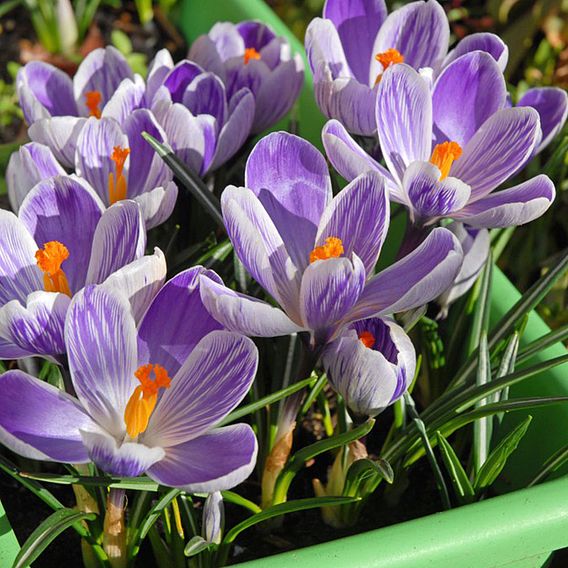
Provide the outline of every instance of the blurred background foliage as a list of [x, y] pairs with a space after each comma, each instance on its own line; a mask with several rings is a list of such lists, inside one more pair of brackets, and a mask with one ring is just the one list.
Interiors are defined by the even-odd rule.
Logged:
[[[512, 98], [516, 102], [529, 87], [551, 86], [568, 89], [568, 0], [440, 0], [446, 11], [451, 25], [452, 44], [471, 33], [487, 31], [499, 34], [509, 46], [509, 62], [506, 73]], [[82, 45], [77, 44], [70, 54], [54, 54], [48, 51], [47, 60], [65, 55], [70, 73], [84, 54], [86, 48], [112, 43], [124, 53], [139, 73], [144, 74], [147, 62], [158, 48], [164, 46], [173, 51], [177, 60], [185, 54], [186, 46], [175, 28], [177, 9], [176, 0], [140, 0], [125, 2], [118, 0], [66, 0], [72, 3], [75, 15], [85, 13], [85, 6], [93, 8], [89, 21], [80, 21]], [[547, 173], [555, 182], [558, 192], [556, 203], [546, 215], [527, 226], [508, 231], [498, 236], [508, 243], [499, 259], [499, 265], [521, 291], [526, 290], [556, 259], [568, 241], [568, 129], [565, 128], [552, 144], [513, 180], [511, 185], [538, 173]], [[10, 154], [17, 145], [25, 141], [21, 112], [18, 107], [14, 87], [14, 79], [18, 66], [25, 62], [31, 51], [44, 48], [41, 35], [36, 33], [33, 12], [28, 6], [53, 3], [59, 0], [9, 0], [0, 6], [0, 40], [5, 49], [0, 50], [0, 206], [6, 206], [3, 170]], [[266, 0], [302, 42], [307, 26], [312, 18], [321, 15], [324, 0]], [[568, 276], [557, 284], [540, 308], [541, 313], [553, 328], [568, 322], [567, 298]], [[386, 0], [390, 11], [408, 2]]]

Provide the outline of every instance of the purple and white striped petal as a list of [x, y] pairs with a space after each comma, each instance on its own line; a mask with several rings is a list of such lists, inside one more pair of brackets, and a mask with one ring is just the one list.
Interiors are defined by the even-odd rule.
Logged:
[[541, 136], [539, 116], [536, 110], [524, 107], [502, 109], [491, 116], [481, 127], [465, 146], [462, 156], [454, 163], [450, 172], [453, 177], [457, 177], [471, 187], [471, 199], [478, 199], [485, 196], [521, 169], [533, 154]]
[[389, 169], [396, 179], [401, 183], [405, 169], [414, 161], [427, 161], [430, 157], [432, 141], [432, 100], [427, 82], [411, 67], [405, 64], [397, 64], [386, 70], [378, 87], [376, 112], [377, 130], [382, 152]]
[[[223, 192], [221, 202], [223, 217], [227, 233], [240, 260], [251, 274], [284, 308], [294, 320], [297, 315], [297, 302], [301, 277], [300, 272], [289, 256], [288, 250], [271, 217], [278, 204], [274, 198], [273, 203], [264, 200], [273, 206], [268, 212], [253, 192], [247, 188], [237, 188], [229, 185]], [[315, 229], [314, 233], [309, 250], [314, 247]], [[309, 251], [305, 254], [309, 258]]]
[[19, 300], [12, 300], [0, 308], [0, 337], [24, 351], [30, 356], [53, 356], [65, 353], [65, 346], [63, 336], [65, 319], [70, 300], [67, 295], [53, 292], [36, 291], [29, 295], [24, 306]]
[[478, 50], [461, 56], [446, 67], [436, 81], [432, 95], [434, 133], [438, 144], [448, 140], [456, 142], [463, 148], [487, 119], [499, 110], [507, 106], [507, 88], [502, 72], [494, 58], [488, 54]]
[[[117, 122], [111, 118], [103, 118], [99, 119], [92, 117], [87, 120], [77, 140], [76, 161], [76, 172], [90, 183], [105, 204], [110, 206], [109, 183], [109, 174], [116, 175], [116, 165], [112, 158], [114, 147], [128, 148], [129, 142], [127, 137]], [[132, 157], [128, 156], [125, 163], [123, 174], [128, 180], [129, 164]]]
[[164, 187], [157, 187], [133, 198], [139, 205], [147, 231], [163, 223], [169, 218], [173, 211], [177, 200], [178, 192], [177, 186], [172, 180]]
[[184, 91], [181, 103], [195, 116], [203, 114], [207, 114], [213, 116], [219, 126], [225, 123], [228, 111], [225, 87], [221, 80], [215, 74], [208, 72], [203, 72], [192, 80]]
[[[359, 415], [375, 416], [403, 394], [414, 375], [416, 360], [415, 350], [410, 339], [401, 327], [387, 319], [373, 318], [358, 322], [354, 327], [328, 345], [322, 356], [322, 360], [333, 388], [344, 397], [349, 408]], [[363, 332], [370, 332], [375, 341], [371, 347], [366, 346], [358, 336]]]
[[91, 241], [92, 250], [86, 278], [86, 284], [100, 284], [115, 271], [138, 258], [144, 255], [146, 240], [146, 233], [140, 209], [136, 202], [129, 200], [124, 200], [116, 203], [104, 212], [97, 226]]
[[54, 176], [37, 184], [27, 196], [21, 206], [19, 218], [34, 238], [38, 248], [42, 248], [48, 241], [59, 241], [69, 250], [69, 258], [63, 263], [62, 268], [67, 277], [71, 292], [75, 292], [84, 286], [95, 231], [104, 210], [103, 204], [86, 181], [75, 176]]
[[387, 17], [387, 9], [384, 0], [326, 0], [323, 11], [323, 17], [331, 20], [336, 28], [352, 72], [359, 82], [364, 84], [368, 82], [370, 62], [374, 54], [373, 47], [380, 28]]
[[211, 164], [207, 166], [209, 170], [214, 170], [231, 158], [242, 146], [248, 137], [251, 129], [255, 113], [255, 102], [254, 97], [248, 89], [242, 89], [234, 94], [229, 103], [228, 118], [226, 122], [222, 127], [218, 135], [217, 143]]
[[204, 71], [200, 66], [191, 61], [183, 60], [178, 63], [168, 74], [165, 79], [163, 85], [169, 92], [173, 103], [182, 103], [185, 92], [187, 88], [195, 78], [202, 74]]
[[20, 102], [26, 122], [30, 125], [37, 120], [51, 116], [77, 115], [77, 108], [73, 95], [73, 88], [71, 79], [65, 72], [49, 64], [39, 61], [32, 61], [19, 70], [17, 75], [16, 84]]
[[366, 276], [365, 269], [360, 259], [354, 253], [351, 258], [331, 258], [324, 260], [317, 260], [308, 266], [303, 275], [300, 296], [300, 307], [302, 319], [305, 326], [313, 331], [313, 340], [316, 345], [323, 345], [328, 341], [335, 330], [337, 322], [342, 319], [357, 302], [364, 288]]
[[87, 92], [97, 91], [102, 95], [101, 108], [106, 105], [117, 90], [124, 79], [135, 79], [132, 71], [123, 55], [112, 45], [105, 48], [99, 48], [89, 53], [79, 66], [73, 80], [73, 91], [80, 115], [89, 116], [89, 110], [85, 103], [85, 96]]
[[262, 301], [238, 293], [218, 283], [206, 278], [200, 278], [200, 292], [203, 303], [210, 314], [228, 330], [239, 332], [249, 336], [274, 337], [303, 331], [306, 329], [291, 320], [282, 310]]
[[245, 44], [243, 37], [239, 32], [237, 28], [234, 24], [227, 22], [217, 22], [211, 29], [208, 34], [209, 38], [214, 42], [218, 53], [223, 63], [228, 59], [244, 55]]
[[139, 322], [165, 281], [167, 268], [164, 255], [161, 250], [156, 247], [153, 254], [143, 256], [112, 273], [101, 285], [111, 291], [119, 291], [129, 300], [135, 321]]
[[198, 342], [173, 378], [171, 387], [164, 392], [150, 419], [147, 430], [141, 438], [141, 442], [152, 446], [156, 445], [167, 448], [195, 439], [212, 428], [239, 404], [247, 393], [254, 379], [258, 362], [258, 351], [252, 340], [239, 334], [218, 330], [210, 333]]
[[552, 87], [537, 88], [529, 89], [518, 102], [517, 107], [522, 107], [526, 106], [534, 108], [539, 114], [542, 133], [542, 139], [535, 152], [537, 153], [543, 150], [556, 136], [562, 129], [568, 116], [568, 94], [564, 89]]
[[0, 442], [18, 454], [28, 458], [69, 463], [87, 463], [89, 458], [82, 442], [79, 429], [88, 429], [94, 426], [92, 421], [75, 399], [58, 389], [19, 370], [13, 370], [0, 375]]
[[308, 142], [296, 136], [281, 131], [264, 137], [254, 148], [247, 161], [245, 173], [245, 185], [253, 191], [263, 205], [283, 240], [293, 262], [300, 270], [306, 267], [309, 261], [309, 256], [314, 244], [318, 224], [325, 208], [332, 197], [331, 182], [325, 160], [319, 151]]
[[344, 249], [344, 255], [350, 259], [353, 252], [362, 260], [367, 275], [372, 275], [389, 227], [390, 206], [383, 178], [373, 170], [361, 175], [354, 180], [337, 195], [326, 208], [320, 221], [316, 238], [316, 246], [322, 246], [328, 237], [337, 237], [341, 239]]
[[44, 288], [41, 273], [37, 266], [35, 255], [38, 247], [34, 239], [20, 219], [10, 212], [0, 209], [0, 306], [14, 299], [24, 302], [29, 293]]
[[[222, 284], [220, 278], [212, 271], [199, 267], [195, 267], [180, 273], [166, 283], [155, 297], [140, 324], [138, 334], [138, 356], [140, 365], [150, 362], [164, 367], [171, 376], [175, 375], [199, 341], [212, 331], [222, 329], [222, 325], [213, 318], [203, 305], [199, 288], [200, 276]], [[175, 310], [170, 309], [175, 305]]]
[[64, 166], [68, 168], [73, 168], [75, 163], [75, 155], [79, 136], [86, 122], [85, 118], [70, 116], [61, 116], [42, 119], [32, 124], [28, 130], [28, 135], [32, 141], [43, 144], [49, 147], [58, 161]]
[[44, 179], [57, 175], [65, 175], [65, 170], [61, 167], [48, 147], [42, 144], [31, 142], [20, 147], [18, 151], [13, 153], [10, 158], [6, 171], [6, 181], [11, 207], [17, 213], [21, 204], [28, 193], [36, 184]]
[[128, 178], [128, 197], [133, 198], [159, 186], [163, 186], [172, 180], [173, 174], [156, 152], [142, 137], [142, 133], [146, 132], [160, 142], [166, 142], [166, 134], [155, 118], [151, 111], [144, 109], [137, 109], [124, 120], [123, 129], [128, 138], [128, 144], [130, 151], [130, 162]]
[[330, 20], [318, 18], [314, 18], [306, 30], [305, 43], [306, 51], [310, 67], [314, 75], [320, 72], [323, 67], [328, 68], [330, 75], [330, 80], [336, 79], [340, 77], [345, 78], [352, 78], [352, 74], [346, 59], [345, 55], [337, 29]]
[[459, 239], [464, 255], [463, 265], [457, 276], [453, 285], [436, 300], [441, 308], [440, 317], [445, 317], [447, 313], [449, 305], [469, 291], [475, 282], [481, 271], [487, 259], [490, 248], [490, 241], [489, 232], [485, 229], [474, 229], [459, 222], [453, 222], [446, 227]]
[[198, 64], [204, 69], [214, 73], [225, 82], [226, 77], [224, 64], [220, 56], [215, 43], [208, 35], [201, 35], [192, 42], [188, 55], [188, 59]]
[[330, 120], [324, 126], [322, 133], [322, 140], [328, 159], [336, 170], [347, 180], [351, 181], [361, 174], [367, 171], [376, 171], [384, 178], [391, 199], [398, 202], [404, 201], [399, 188], [389, 171], [365, 152], [349, 134], [343, 125], [338, 120]]
[[553, 182], [545, 175], [539, 175], [525, 182], [510, 188], [493, 193], [466, 206], [452, 217], [462, 220], [469, 225], [476, 228], [493, 228], [523, 225], [543, 215], [551, 205], [555, 197], [555, 190]]
[[145, 97], [147, 105], [151, 107], [157, 90], [161, 87], [167, 75], [174, 68], [174, 63], [170, 52], [166, 49], [162, 49], [158, 51], [149, 65], [146, 81], [146, 90]]
[[276, 36], [270, 27], [262, 22], [250, 20], [241, 22], [234, 26], [243, 39], [245, 48], [253, 48], [260, 51], [272, 41]]
[[124, 410], [129, 399], [138, 383], [134, 375], [137, 366], [136, 329], [130, 306], [126, 298], [118, 292], [114, 293], [102, 286], [88, 286], [75, 296], [69, 308], [65, 325], [65, 338], [72, 381], [78, 397], [95, 421], [117, 438], [125, 434]]
[[458, 42], [455, 48], [450, 51], [444, 60], [443, 67], [444, 68], [461, 56], [471, 52], [480, 51], [487, 53], [496, 61], [501, 71], [504, 72], [508, 61], [509, 50], [504, 41], [495, 34], [485, 32], [481, 33], [475, 33], [467, 36]]
[[146, 446], [138, 442], [127, 442], [119, 445], [116, 439], [100, 428], [98, 431], [89, 431], [81, 430], [82, 440], [91, 460], [103, 471], [112, 475], [131, 477], [135, 477], [143, 473], [154, 464], [164, 458], [165, 452], [163, 448]]
[[[379, 31], [372, 50], [373, 54], [382, 53], [393, 48], [403, 55], [405, 63], [417, 70], [426, 67], [438, 69], [447, 53], [450, 33], [449, 24], [443, 7], [434, 0], [425, 1], [420, 0], [401, 7], [390, 14], [386, 19]], [[383, 71], [380, 63], [373, 59], [371, 63], [369, 80], [371, 85], [378, 74]]]
[[180, 487], [189, 492], [212, 492], [230, 489], [247, 479], [254, 469], [257, 455], [257, 442], [252, 428], [244, 423], [217, 429], [185, 443], [167, 448], [165, 458], [151, 467], [147, 472], [150, 477], [161, 484], [174, 487]]
[[414, 162], [407, 168], [403, 178], [403, 189], [407, 196], [415, 222], [424, 223], [431, 222], [438, 218], [459, 210], [467, 204], [471, 192], [470, 188], [462, 181], [454, 177], [448, 177], [441, 179], [441, 173], [437, 166], [429, 162]]
[[[262, 82], [256, 94], [256, 110], [252, 128], [252, 133], [260, 133], [275, 124], [288, 113], [296, 101], [302, 88], [304, 79], [304, 66], [301, 56], [297, 54], [289, 60], [283, 60]], [[284, 45], [281, 50], [290, 53], [290, 45]]]
[[444, 228], [435, 228], [422, 244], [409, 254], [370, 280], [357, 303], [345, 319], [345, 323], [382, 315], [387, 315], [411, 309], [424, 305], [437, 297], [452, 285], [462, 265], [463, 255], [459, 242], [453, 234]]
[[134, 81], [128, 78], [123, 80], [116, 91], [111, 97], [103, 109], [101, 116], [115, 119], [118, 123], [122, 125], [132, 112], [140, 108], [144, 105], [145, 87], [144, 81], [139, 75], [135, 75]]

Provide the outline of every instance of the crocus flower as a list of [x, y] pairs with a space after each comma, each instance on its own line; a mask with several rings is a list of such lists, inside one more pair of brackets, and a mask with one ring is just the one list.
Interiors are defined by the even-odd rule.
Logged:
[[90, 183], [107, 207], [126, 198], [139, 202], [147, 228], [152, 228], [160, 224], [168, 218], [173, 210], [177, 197], [178, 191], [171, 171], [143, 138], [142, 133], [146, 131], [160, 142], [167, 142], [166, 136], [151, 111], [144, 109], [136, 109], [121, 124], [113, 118], [107, 117], [96, 118], [92, 117], [87, 120], [77, 140], [75, 161], [77, 174], [83, 177]]
[[158, 250], [153, 256], [143, 257], [146, 243], [146, 235], [138, 205], [132, 201], [124, 201], [106, 210], [97, 195], [85, 180], [72, 176], [55, 176], [36, 185], [23, 201], [18, 216], [0, 209], [0, 349], [0, 359], [13, 359], [36, 355], [54, 357], [64, 353], [63, 328], [65, 316], [72, 296], [87, 284], [107, 282], [126, 290], [132, 302], [134, 311], [139, 318], [163, 281], [166, 269], [163, 254]]
[[322, 355], [322, 361], [332, 387], [344, 398], [349, 408], [359, 415], [374, 416], [401, 397], [408, 387], [413, 378], [416, 365], [416, 354], [410, 339], [403, 329], [390, 319], [370, 318], [353, 323], [336, 339], [325, 348]]
[[136, 108], [143, 106], [145, 86], [141, 77], [134, 74], [122, 54], [112, 46], [93, 50], [80, 65], [73, 79], [62, 71], [51, 65], [43, 62], [30, 62], [20, 69], [17, 76], [16, 84], [19, 100], [27, 123], [30, 127], [29, 135], [32, 140], [48, 145], [62, 164], [67, 167], [73, 167], [75, 144], [87, 116], [112, 117], [120, 121]]
[[150, 102], [152, 109], [163, 127], [171, 145], [181, 159], [196, 173], [201, 176], [221, 166], [239, 150], [249, 135], [254, 115], [254, 98], [249, 88], [241, 88], [229, 94], [221, 79], [211, 72], [206, 72], [198, 65], [185, 59], [166, 72], [167, 66], [163, 65], [160, 73], [155, 73], [156, 83], [151, 85], [155, 92]]
[[396, 65], [385, 72], [378, 88], [376, 111], [377, 132], [382, 153], [388, 167], [389, 172], [360, 148], [339, 122], [332, 120], [324, 126], [323, 139], [329, 159], [344, 177], [351, 179], [367, 170], [379, 171], [388, 179], [390, 198], [408, 207], [411, 221], [418, 227], [432, 225], [442, 218], [450, 217], [476, 228], [504, 227], [524, 224], [542, 215], [549, 207], [555, 196], [554, 184], [546, 175], [539, 175], [521, 184], [498, 192], [493, 191], [521, 169], [531, 157], [541, 141], [541, 130], [538, 112], [530, 107], [507, 108], [507, 95], [504, 80], [496, 62], [487, 54], [477, 51], [459, 57], [442, 72], [431, 91], [428, 84], [420, 74], [406, 64]]
[[226, 228], [238, 257], [252, 275], [282, 308], [241, 295], [210, 280], [204, 282], [201, 291], [205, 305], [215, 317], [229, 329], [238, 330], [248, 335], [275, 336], [304, 330], [311, 332], [313, 347], [322, 346], [347, 324], [360, 319], [401, 311], [425, 304], [437, 296], [451, 284], [461, 265], [461, 250], [455, 237], [445, 229], [437, 229], [411, 254], [377, 275], [372, 275], [389, 226], [389, 203], [382, 176], [370, 171], [357, 178], [332, 199], [330, 178], [325, 159], [312, 145], [298, 137], [280, 131], [263, 138], [253, 150], [246, 164], [244, 188], [227, 187], [222, 196], [222, 210]]
[[223, 22], [216, 23], [208, 34], [198, 37], [190, 48], [188, 58], [217, 75], [225, 83], [229, 97], [243, 88], [251, 89], [255, 100], [255, 108], [252, 132], [259, 133], [273, 125], [289, 112], [299, 95], [304, 79], [303, 62], [299, 54], [292, 55], [291, 47], [285, 38], [277, 36], [269, 26], [257, 21], [244, 21], [238, 24]]
[[497, 62], [501, 70], [505, 68], [508, 57], [508, 48], [501, 39], [491, 33], [479, 33], [468, 36], [448, 53], [450, 31], [448, 21], [443, 8], [434, 0], [411, 2], [388, 15], [384, 0], [327, 0], [323, 10], [323, 18], [315, 18], [308, 27], [305, 43], [309, 62], [314, 77], [316, 102], [326, 117], [338, 119], [350, 133], [370, 136], [376, 131], [375, 104], [377, 88], [386, 69], [403, 62], [417, 70], [428, 68], [435, 77], [444, 67], [464, 54], [478, 50], [486, 52]]
[[230, 488], [247, 478], [254, 466], [257, 449], [256, 439], [250, 425], [238, 424], [220, 428], [216, 426], [246, 395], [256, 372], [258, 353], [251, 339], [221, 330], [201, 306], [195, 280], [204, 269], [197, 268], [179, 275], [159, 292], [137, 329], [129, 304], [121, 293], [104, 286], [88, 286], [72, 300], [65, 326], [65, 338], [75, 398], [21, 371], [9, 371], [0, 376], [0, 441], [21, 455], [35, 459], [77, 464], [93, 461], [100, 469], [112, 475], [135, 476], [145, 472], [158, 483], [191, 491], [212, 492]]

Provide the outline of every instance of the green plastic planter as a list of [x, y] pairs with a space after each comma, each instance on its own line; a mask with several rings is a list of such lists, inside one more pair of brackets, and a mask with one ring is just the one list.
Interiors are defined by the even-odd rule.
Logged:
[[[389, 527], [246, 563], [241, 566], [269, 568], [288, 568], [296, 564], [306, 568], [320, 568], [325, 565], [346, 568], [420, 568], [432, 566], [438, 568], [485, 568], [503, 566], [518, 568], [535, 568], [544, 566], [554, 550], [568, 546], [568, 477], [564, 477], [533, 488], [516, 491], [482, 502]], [[540, 410], [531, 410], [533, 421], [530, 429], [504, 470], [502, 488], [503, 493], [515, 490], [532, 478], [545, 459], [568, 442], [568, 405], [556, 405]], [[184, 0], [180, 24], [189, 42], [207, 31], [218, 21], [239, 21], [247, 19], [258, 19], [270, 25], [276, 33], [288, 37], [295, 51], [304, 54], [303, 46], [263, 0], [230, 0], [216, 1]], [[511, 397], [555, 395], [568, 395], [568, 363], [528, 380], [511, 390]], [[306, 63], [306, 83], [296, 110], [302, 136], [321, 148], [321, 129], [325, 121], [314, 101], [312, 78]], [[491, 325], [495, 323], [519, 299], [520, 294], [502, 272], [497, 269], [494, 273], [492, 288]], [[531, 313], [523, 340], [530, 343], [550, 330], [536, 313]], [[558, 344], [539, 354], [533, 363], [563, 355], [566, 348]], [[503, 424], [505, 432], [527, 414], [509, 413]], [[285, 119], [275, 130], [287, 127]]]

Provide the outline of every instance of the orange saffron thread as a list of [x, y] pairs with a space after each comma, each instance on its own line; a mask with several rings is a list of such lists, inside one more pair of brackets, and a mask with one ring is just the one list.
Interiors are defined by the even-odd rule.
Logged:
[[361, 332], [358, 336], [359, 340], [363, 343], [364, 346], [368, 348], [372, 348], [375, 343], [375, 338], [373, 334], [369, 331], [366, 330]]
[[374, 84], [376, 85], [381, 81], [384, 71], [391, 66], [397, 64], [404, 62], [404, 57], [397, 49], [391, 48], [383, 52], [379, 53], [375, 55], [375, 59], [382, 65], [383, 71], [377, 75], [376, 79]]
[[36, 251], [35, 256], [38, 266], [44, 274], [44, 285], [45, 291], [62, 293], [71, 296], [68, 280], [64, 272], [61, 268], [61, 264], [70, 256], [67, 247], [58, 241], [50, 241], [45, 243], [43, 248]]
[[101, 114], [100, 105], [102, 101], [102, 94], [98, 91], [89, 91], [85, 93], [85, 104], [89, 111], [89, 116], [93, 116], [99, 119], [101, 118]]
[[[147, 364], [139, 367], [134, 374], [141, 384], [135, 388], [133, 393], [130, 398], [125, 409], [124, 418], [128, 435], [133, 439], [146, 430], [152, 413], [156, 405], [160, 388], [167, 389], [171, 386], [171, 380], [166, 370], [160, 365]], [[152, 371], [154, 374], [154, 381], [150, 377]]]
[[340, 257], [344, 252], [344, 248], [341, 239], [334, 237], [329, 237], [325, 239], [325, 244], [317, 247], [312, 250], [310, 254], [310, 264], [318, 260], [323, 260]]
[[254, 48], [247, 48], [245, 49], [244, 58], [244, 64], [248, 64], [250, 60], [260, 60], [261, 58], [261, 54]]
[[115, 164], [116, 176], [112, 173], [109, 174], [108, 188], [109, 188], [109, 200], [111, 205], [117, 202], [117, 201], [126, 199], [127, 195], [127, 181], [123, 174], [124, 164], [130, 152], [130, 148], [124, 148], [117, 146], [113, 148], [111, 159]]
[[431, 156], [430, 161], [433, 165], [437, 166], [441, 173], [440, 180], [444, 179], [448, 176], [453, 163], [455, 160], [459, 159], [462, 154], [462, 147], [456, 142], [452, 141], [448, 141], [443, 143], [436, 145]]

